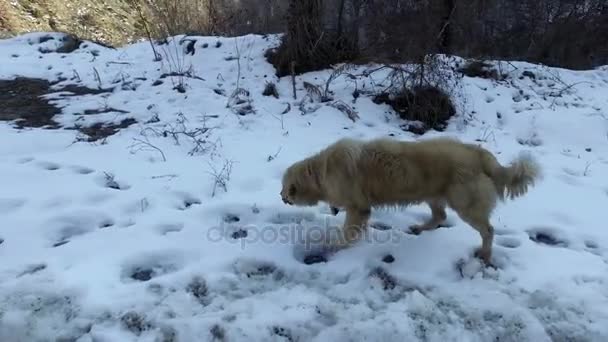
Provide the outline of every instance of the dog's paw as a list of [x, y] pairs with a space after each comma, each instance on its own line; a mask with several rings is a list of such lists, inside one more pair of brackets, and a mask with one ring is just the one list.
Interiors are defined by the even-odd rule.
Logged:
[[483, 248], [477, 248], [474, 253], [474, 256], [480, 260], [487, 267], [491, 267], [496, 269], [496, 266], [492, 264], [492, 258], [491, 251], [482, 249]]
[[413, 235], [420, 235], [422, 232], [421, 226], [417, 225], [414, 225], [409, 227], [409, 233]]

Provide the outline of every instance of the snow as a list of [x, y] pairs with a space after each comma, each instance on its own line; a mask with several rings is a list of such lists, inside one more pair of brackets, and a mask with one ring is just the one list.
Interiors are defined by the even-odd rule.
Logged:
[[[298, 102], [306, 95], [302, 81], [324, 86], [331, 70], [296, 77], [298, 100], [292, 98], [290, 77], [278, 80], [263, 53], [278, 42], [278, 36], [195, 37], [195, 54], [184, 54], [178, 38], [157, 48], [164, 60], [156, 61], [147, 41], [112, 50], [89, 42], [70, 54], [39, 51], [56, 49], [60, 33], [40, 44], [46, 33], [32, 33], [0, 41], [0, 80], [23, 76], [57, 80], [112, 91], [78, 96], [51, 96], [64, 113], [53, 118], [65, 127], [134, 118], [138, 122], [105, 139], [86, 143], [76, 130], [16, 129], [4, 121], [0, 126], [0, 341], [335, 341], [605, 341], [608, 337], [608, 232], [604, 219], [608, 198], [608, 68], [574, 71], [516, 62], [502, 64], [511, 76], [504, 82], [465, 77], [462, 83], [459, 112], [445, 132], [430, 132], [420, 138], [399, 128], [402, 123], [386, 105], [376, 105], [366, 93], [353, 102], [354, 81], [342, 76], [330, 84], [334, 97], [355, 108], [360, 118], [354, 122], [327, 103], [308, 104], [317, 110], [301, 116]], [[296, 208], [282, 204], [279, 194], [283, 169], [341, 137], [371, 138], [390, 135], [406, 141], [448, 134], [487, 147], [505, 164], [521, 151], [530, 151], [543, 165], [543, 180], [523, 198], [499, 205], [492, 219], [496, 232], [493, 259], [498, 269], [482, 268], [472, 252], [481, 243], [478, 234], [449, 210], [449, 227], [415, 236], [406, 233], [408, 226], [426, 219], [431, 212], [424, 206], [373, 212], [372, 222], [392, 229], [371, 229], [362, 241], [349, 249], [326, 255], [327, 262], [305, 264], [306, 256], [323, 252], [321, 237], [342, 224], [344, 213], [332, 217], [327, 206]], [[360, 76], [368, 66], [356, 67], [358, 89], [378, 90], [385, 81], [386, 71]], [[180, 77], [160, 77], [178, 66], [197, 77], [183, 77], [185, 93], [173, 89]], [[156, 135], [170, 128], [179, 131], [205, 130], [198, 142], [186, 136]], [[226, 104], [237, 87], [249, 91], [242, 106]], [[276, 82], [280, 98], [262, 96], [266, 81]], [[235, 113], [249, 103], [255, 112], [242, 116]], [[534, 72], [535, 78], [519, 77], [525, 69]], [[83, 114], [85, 110], [101, 110], [107, 113]], [[395, 262], [382, 262], [389, 253]]]

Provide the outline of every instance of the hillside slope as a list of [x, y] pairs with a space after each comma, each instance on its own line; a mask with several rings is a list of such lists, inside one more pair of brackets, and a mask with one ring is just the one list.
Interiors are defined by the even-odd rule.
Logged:
[[139, 19], [137, 13], [130, 8], [127, 1], [121, 0], [101, 0], [97, 1], [85, 0], [64, 1], [60, 0], [45, 0], [41, 1], [23, 0], [10, 1], [6, 0], [0, 0], [0, 32], [4, 31], [7, 34], [19, 34], [29, 32], [51, 32], [56, 31], [72, 33], [86, 39], [91, 39], [112, 45], [120, 45], [130, 42], [143, 36], [142, 26], [138, 26]]
[[[157, 48], [164, 58], [156, 62], [148, 42], [111, 49], [87, 42], [71, 53], [57, 53], [61, 35], [28, 34], [0, 41], [0, 80], [22, 77], [48, 80], [63, 91], [46, 96], [59, 110], [49, 128], [15, 128], [11, 122], [0, 122], [0, 341], [13, 341], [399, 341], [605, 341], [608, 337], [608, 234], [603, 217], [608, 204], [608, 68], [576, 72], [515, 62], [502, 65], [509, 76], [503, 81], [465, 77], [457, 99], [459, 112], [444, 133], [430, 132], [420, 138], [399, 128], [403, 123], [388, 106], [373, 103], [372, 94], [388, 85], [387, 70], [361, 65], [330, 83], [333, 100], [322, 102], [306, 93], [304, 81], [322, 86], [332, 73], [330, 69], [296, 77], [297, 99], [293, 99], [291, 79], [278, 79], [262, 55], [279, 41], [276, 36], [196, 37], [179, 45], [179, 38]], [[484, 269], [472, 255], [480, 236], [450, 211], [447, 228], [414, 236], [406, 228], [429, 217], [426, 206], [373, 212], [372, 226], [364, 240], [351, 248], [331, 255], [317, 239], [343, 224], [344, 214], [332, 216], [328, 207], [295, 208], [284, 205], [279, 197], [281, 176], [287, 166], [342, 137], [369, 138], [388, 136], [409, 141], [436, 136], [452, 136], [487, 147], [505, 164], [522, 151], [530, 151], [542, 164], [544, 179], [523, 198], [499, 205], [492, 219], [496, 230], [494, 268]], [[270, 81], [277, 83], [278, 97], [261, 95]], [[334, 107], [349, 106], [358, 113], [350, 116]], [[124, 128], [102, 135], [110, 124]]]

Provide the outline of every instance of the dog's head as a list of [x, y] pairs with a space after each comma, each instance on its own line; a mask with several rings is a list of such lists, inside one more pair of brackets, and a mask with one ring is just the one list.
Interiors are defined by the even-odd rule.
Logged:
[[321, 199], [320, 193], [313, 181], [314, 178], [313, 171], [310, 166], [306, 165], [302, 163], [297, 163], [288, 168], [284, 174], [282, 181], [282, 188], [280, 194], [283, 202], [288, 205], [305, 206], [315, 206]]

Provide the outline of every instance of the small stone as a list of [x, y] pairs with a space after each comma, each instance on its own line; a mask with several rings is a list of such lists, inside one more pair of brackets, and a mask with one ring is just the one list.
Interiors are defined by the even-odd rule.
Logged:
[[232, 223], [239, 222], [240, 220], [240, 219], [237, 215], [231, 214], [225, 214], [223, 218], [224, 222], [228, 223]]
[[395, 260], [395, 258], [390, 254], [386, 255], [382, 260], [383, 262], [388, 263], [393, 263]]
[[590, 148], [586, 148], [585, 150], [586, 152], [590, 152], [593, 150]]
[[536, 77], [534, 73], [530, 71], [527, 70], [522, 73], [522, 76], [532, 78], [530, 79], [535, 79]]
[[53, 243], [53, 247], [58, 247], [66, 244], [70, 241], [68, 240], [62, 240], [64, 241], [60, 241], [54, 244]]
[[247, 231], [242, 229], [239, 229], [239, 230], [232, 233], [231, 236], [234, 239], [242, 239], [247, 237], [248, 235]]
[[139, 269], [141, 270], [136, 270], [131, 276], [132, 279], [140, 281], [148, 281], [152, 279], [153, 271], [150, 269]]
[[304, 263], [308, 265], [319, 263], [327, 262], [327, 260], [325, 256], [319, 255], [309, 255], [304, 258]]

